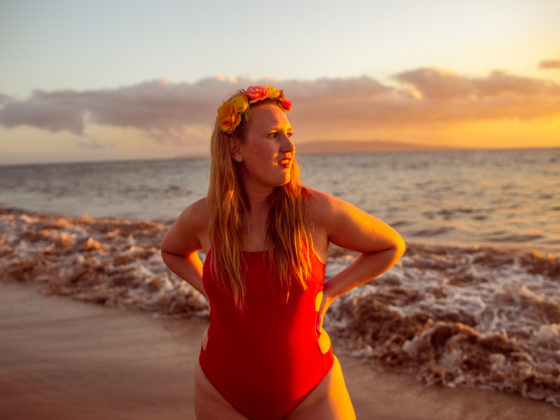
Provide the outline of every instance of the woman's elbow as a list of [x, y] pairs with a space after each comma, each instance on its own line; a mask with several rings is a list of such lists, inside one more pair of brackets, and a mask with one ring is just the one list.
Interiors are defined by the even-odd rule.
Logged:
[[388, 246], [385, 251], [392, 256], [392, 261], [395, 262], [399, 260], [404, 254], [406, 250], [406, 245], [402, 237], [396, 232], [388, 238]]
[[176, 255], [176, 251], [173, 246], [173, 242], [169, 237], [167, 234], [161, 242], [160, 247], [160, 252], [163, 260], [165, 261], [165, 259], [171, 256]]
[[168, 265], [168, 262], [173, 258], [171, 257], [177, 255], [167, 250], [162, 246], [160, 249], [161, 258], [166, 265]]
[[169, 254], [162, 248], [160, 248], [160, 254], [162, 259], [165, 264], [167, 264], [167, 260], [166, 262], [167, 257]]
[[404, 254], [406, 250], [406, 246], [405, 242], [401, 236], [399, 235], [395, 242], [394, 248], [395, 250], [395, 256], [397, 260], [401, 258]]

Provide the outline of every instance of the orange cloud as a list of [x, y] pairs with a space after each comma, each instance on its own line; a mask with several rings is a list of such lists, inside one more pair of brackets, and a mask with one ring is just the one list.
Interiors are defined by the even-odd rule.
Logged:
[[560, 59], [552, 59], [550, 60], [542, 60], [539, 64], [539, 68], [544, 69], [560, 69]]
[[432, 68], [422, 68], [398, 74], [394, 76], [397, 81], [411, 85], [421, 94], [421, 99], [407, 105], [411, 116], [415, 116], [420, 120], [425, 119], [449, 122], [458, 121], [471, 121], [493, 119], [520, 119], [524, 120], [542, 118], [550, 118], [560, 114], [560, 85], [550, 81], [513, 75], [499, 70], [493, 71], [488, 77], [467, 77]]
[[551, 81], [514, 75], [497, 70], [484, 77], [470, 77], [435, 68], [419, 68], [393, 75], [394, 85], [384, 84], [368, 76], [344, 78], [325, 78], [314, 80], [260, 80], [212, 77], [202, 79], [195, 83], [174, 83], [161, 79], [113, 89], [85, 90], [35, 91], [30, 98], [19, 100], [0, 95], [0, 124], [5, 127], [30, 126], [54, 132], [63, 131], [84, 135], [87, 124], [124, 128], [130, 127], [144, 131], [157, 142], [178, 141], [198, 128], [211, 129], [219, 106], [223, 100], [237, 89], [256, 84], [271, 84], [282, 88], [295, 105], [290, 115], [298, 132], [308, 139], [319, 138], [336, 138], [361, 129], [361, 133], [405, 130], [410, 127], [435, 126], [445, 127], [458, 123], [487, 121], [552, 119], [560, 115], [560, 85]]

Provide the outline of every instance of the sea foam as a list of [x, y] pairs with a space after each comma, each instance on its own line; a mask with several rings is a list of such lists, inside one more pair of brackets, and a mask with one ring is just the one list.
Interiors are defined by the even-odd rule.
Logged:
[[[386, 367], [410, 372], [428, 383], [452, 386], [467, 386], [513, 392], [560, 406], [560, 259], [556, 255], [488, 247], [448, 247], [408, 243], [406, 254], [391, 270], [339, 297], [327, 312], [324, 325], [334, 341], [341, 343], [342, 351], [371, 360]], [[208, 304], [203, 296], [168, 270], [161, 260], [159, 245], [172, 223], [163, 223], [31, 213], [5, 208], [0, 210], [0, 270], [2, 281], [34, 282], [42, 284], [41, 293], [65, 295], [86, 301], [159, 313], [174, 317], [208, 318]], [[333, 246], [329, 253], [326, 277], [328, 281], [352, 262], [357, 254]]]

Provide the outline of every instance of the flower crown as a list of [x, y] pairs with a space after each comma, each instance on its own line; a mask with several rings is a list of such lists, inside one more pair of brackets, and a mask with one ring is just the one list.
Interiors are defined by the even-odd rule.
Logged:
[[270, 99], [284, 110], [289, 111], [292, 104], [284, 95], [283, 90], [266, 85], [257, 85], [249, 87], [246, 91], [242, 89], [239, 93], [229, 100], [225, 101], [218, 110], [218, 114], [216, 121], [221, 129], [224, 133], [231, 134], [240, 123], [242, 117], [249, 122], [249, 105], [263, 100]]

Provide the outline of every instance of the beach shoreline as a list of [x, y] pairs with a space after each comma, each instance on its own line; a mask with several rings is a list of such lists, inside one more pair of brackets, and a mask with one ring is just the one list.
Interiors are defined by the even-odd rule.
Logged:
[[[160, 314], [79, 301], [60, 296], [46, 296], [40, 293], [40, 284], [0, 281], [0, 340], [3, 344], [0, 354], [0, 410], [7, 418], [28, 419], [61, 419], [194, 419], [193, 402], [193, 369], [197, 360], [201, 337], [208, 321], [169, 317]], [[415, 381], [409, 375], [387, 372], [363, 360], [344, 354], [334, 338], [333, 345], [340, 362], [358, 419], [457, 419], [506, 418], [511, 420], [530, 418], [552, 419], [560, 416], [560, 410], [547, 403], [530, 400], [517, 395], [477, 389], [428, 386]]]
[[[560, 337], [560, 294], [556, 280], [560, 272], [559, 258], [531, 252], [510, 252], [494, 248], [474, 247], [448, 247], [408, 243], [406, 254], [390, 271], [348, 292], [333, 303], [326, 314], [324, 326], [339, 349], [383, 369], [400, 372], [429, 384], [510, 392], [560, 407], [558, 369]], [[148, 312], [160, 317], [208, 322], [209, 310], [207, 300], [188, 284], [169, 271], [161, 260], [159, 245], [169, 226], [148, 220], [140, 221], [30, 213], [15, 209], [0, 209], [0, 270], [2, 281], [42, 285], [38, 290], [45, 295], [58, 295], [103, 305]], [[326, 269], [326, 280], [345, 268], [355, 257], [355, 253], [336, 247], [330, 249]]]

